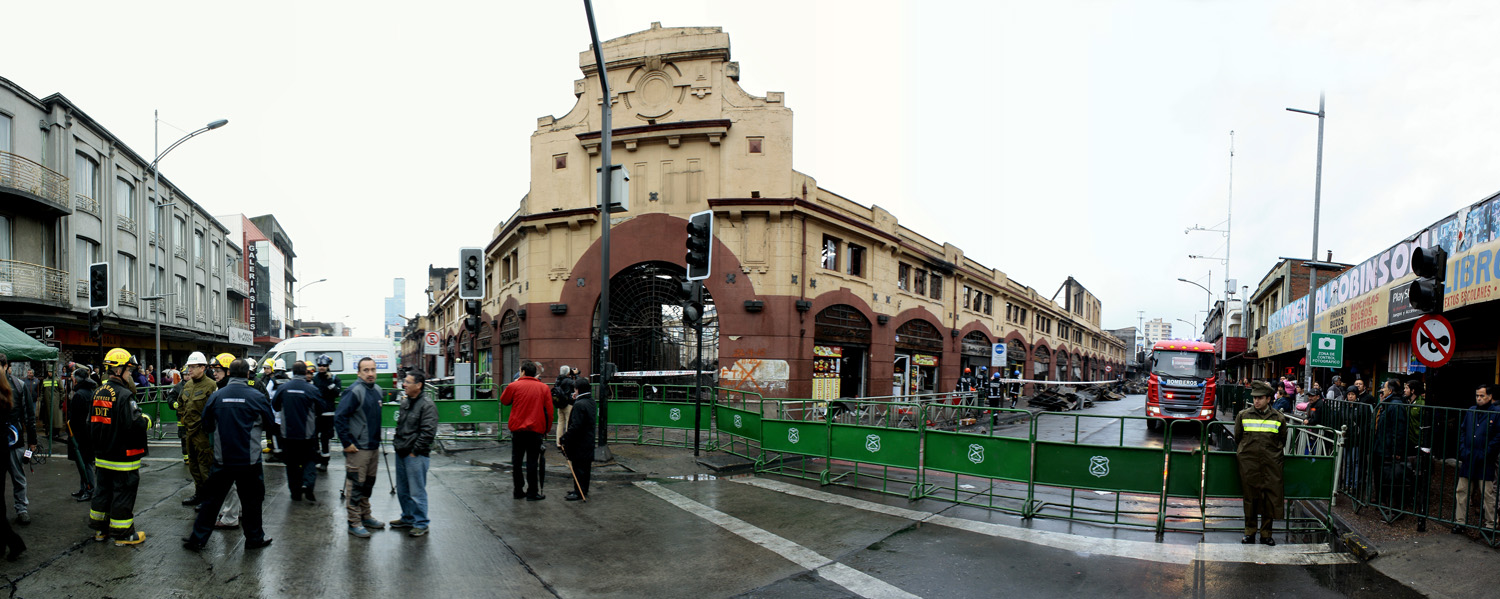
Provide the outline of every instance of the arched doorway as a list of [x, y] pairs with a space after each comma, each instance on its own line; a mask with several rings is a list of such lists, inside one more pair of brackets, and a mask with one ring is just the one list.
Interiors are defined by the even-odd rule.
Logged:
[[962, 338], [960, 346], [961, 369], [969, 369], [974, 377], [987, 378], [990, 364], [990, 357], [993, 352], [993, 348], [989, 337], [981, 331], [976, 330], [968, 333]]
[[869, 342], [871, 337], [871, 326], [869, 320], [857, 309], [849, 305], [837, 304], [824, 309], [815, 316], [813, 370], [813, 388], [812, 395], [814, 399], [834, 399], [842, 397], [862, 397], [867, 395]]
[[943, 349], [943, 340], [936, 326], [922, 319], [913, 319], [898, 327], [895, 338], [895, 352], [893, 376], [893, 395], [932, 393], [938, 391], [938, 361]]
[[520, 368], [519, 347], [520, 327], [517, 312], [513, 310], [507, 310], [500, 321], [499, 332], [500, 353], [498, 366], [500, 375], [499, 382], [503, 384], [508, 383], [514, 379]]
[[[684, 267], [664, 262], [645, 262], [630, 266], [610, 279], [610, 346], [607, 360], [615, 365], [619, 372], [693, 370], [699, 360], [697, 339], [692, 328], [683, 325], [681, 301], [685, 272]], [[705, 287], [703, 317], [702, 361], [704, 373], [716, 374], [718, 365], [718, 325], [717, 312], [712, 298]], [[595, 305], [592, 330], [594, 355], [598, 356], [599, 305]]]
[[1033, 348], [1032, 355], [1033, 371], [1032, 376], [1037, 380], [1053, 380], [1051, 376], [1051, 352], [1046, 346], [1038, 345]]
[[1071, 373], [1073, 381], [1082, 381], [1082, 362], [1081, 357], [1077, 354], [1073, 354], [1071, 361]]
[[1028, 351], [1025, 343], [1019, 340], [1010, 340], [1007, 352], [1008, 370], [1005, 374], [1005, 377], [1023, 379], [1029, 376], [1025, 368], [1028, 358]]
[[1056, 363], [1055, 378], [1052, 379], [1061, 382], [1066, 382], [1071, 380], [1069, 370], [1069, 355], [1065, 349], [1060, 349], [1054, 354], [1054, 359]]

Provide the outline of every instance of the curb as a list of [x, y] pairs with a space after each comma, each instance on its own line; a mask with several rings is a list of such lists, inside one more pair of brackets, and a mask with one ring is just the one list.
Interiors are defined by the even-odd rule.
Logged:
[[1321, 505], [1308, 501], [1298, 501], [1301, 507], [1319, 518], [1331, 521], [1338, 534], [1336, 538], [1330, 541], [1330, 545], [1335, 549], [1349, 552], [1364, 562], [1372, 560], [1380, 555], [1379, 547], [1362, 534], [1354, 527], [1331, 510], [1325, 512]]

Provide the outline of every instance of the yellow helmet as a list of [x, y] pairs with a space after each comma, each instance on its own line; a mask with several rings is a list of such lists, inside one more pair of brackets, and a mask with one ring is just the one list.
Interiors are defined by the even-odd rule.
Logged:
[[235, 359], [234, 356], [226, 352], [218, 355], [214, 358], [215, 365], [228, 369], [233, 360]]
[[130, 353], [122, 348], [115, 348], [106, 353], [103, 364], [107, 367], [123, 366], [128, 364], [132, 361], [132, 357]]

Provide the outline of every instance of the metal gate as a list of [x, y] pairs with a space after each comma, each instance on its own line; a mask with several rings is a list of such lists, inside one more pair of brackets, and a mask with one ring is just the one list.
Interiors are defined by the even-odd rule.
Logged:
[[[608, 360], [621, 371], [693, 370], [697, 356], [696, 338], [691, 328], [683, 326], [681, 300], [685, 271], [682, 266], [661, 262], [644, 262], [625, 269], [610, 279], [610, 344]], [[713, 299], [705, 287], [704, 293], [703, 338], [703, 361], [706, 371], [715, 372], [718, 359], [718, 321]], [[598, 355], [599, 308], [596, 304], [593, 323], [594, 355]]]

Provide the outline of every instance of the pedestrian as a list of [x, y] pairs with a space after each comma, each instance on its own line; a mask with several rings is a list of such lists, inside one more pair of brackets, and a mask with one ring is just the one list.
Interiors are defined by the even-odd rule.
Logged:
[[262, 504], [265, 492], [261, 453], [258, 444], [263, 429], [276, 427], [269, 400], [264, 393], [245, 384], [250, 372], [245, 360], [235, 360], [230, 363], [227, 386], [212, 394], [203, 410], [201, 426], [212, 438], [213, 460], [209, 478], [204, 488], [203, 504], [195, 520], [191, 534], [182, 540], [184, 548], [195, 551], [202, 549], [209, 540], [218, 511], [231, 487], [235, 487], [242, 506], [246, 549], [254, 549], [271, 545], [272, 539], [265, 536], [262, 517]]
[[575, 501], [586, 498], [589, 492], [591, 469], [595, 447], [595, 429], [597, 425], [597, 409], [590, 392], [592, 387], [586, 378], [581, 378], [574, 384], [575, 395], [570, 417], [564, 434], [559, 440], [559, 445], [570, 465], [575, 479], [575, 489], [564, 497], [566, 501]]
[[317, 442], [316, 420], [319, 415], [327, 410], [320, 392], [307, 380], [308, 364], [297, 360], [291, 368], [295, 376], [277, 387], [272, 402], [273, 411], [280, 414], [280, 421], [283, 428], [281, 436], [287, 472], [287, 481], [292, 502], [299, 501], [305, 497], [312, 502], [317, 502], [314, 493], [316, 480]]
[[1475, 406], [1464, 412], [1461, 420], [1458, 458], [1459, 462], [1457, 485], [1455, 492], [1456, 506], [1454, 534], [1464, 533], [1470, 508], [1469, 495], [1473, 485], [1479, 482], [1484, 526], [1493, 530], [1497, 525], [1497, 495], [1496, 484], [1497, 462], [1500, 458], [1500, 408], [1495, 401], [1498, 385], [1487, 384], [1478, 386], [1475, 393]]
[[1324, 396], [1327, 399], [1343, 399], [1345, 394], [1345, 387], [1342, 383], [1341, 375], [1336, 375], [1332, 377], [1332, 382]]
[[[7, 552], [6, 559], [15, 562], [26, 549], [26, 545], [19, 535], [13, 530], [7, 519], [0, 517], [0, 541]], [[8, 413], [12, 410], [16, 397], [17, 388], [12, 385], [13, 377], [8, 376], [8, 368], [6, 376], [0, 376], [0, 411]], [[0, 476], [0, 495], [3, 495], [4, 487], [4, 479]]]
[[1358, 402], [1368, 404], [1373, 406], [1377, 403], [1376, 398], [1367, 390], [1363, 379], [1355, 379], [1354, 386]]
[[1410, 411], [1408, 443], [1410, 447], [1419, 448], [1425, 451], [1430, 451], [1430, 441], [1427, 434], [1431, 429], [1431, 411], [1426, 409], [1424, 387], [1421, 381], [1414, 379], [1404, 383], [1404, 400], [1410, 406]]
[[427, 378], [423, 370], [409, 369], [402, 380], [403, 392], [397, 414], [396, 428], [392, 443], [396, 455], [395, 490], [402, 512], [399, 518], [389, 523], [391, 528], [409, 528], [408, 535], [416, 538], [428, 534], [429, 524], [426, 480], [430, 462], [430, 452], [439, 422], [435, 403], [436, 390], [425, 384]]
[[363, 357], [357, 364], [358, 381], [351, 385], [344, 393], [335, 414], [335, 427], [342, 445], [347, 469], [345, 488], [349, 535], [364, 538], [372, 536], [368, 529], [384, 529], [386, 524], [372, 518], [370, 500], [375, 483], [379, 459], [377, 454], [381, 440], [381, 402], [384, 392], [376, 383], [376, 363], [373, 358]]
[[1283, 389], [1284, 394], [1291, 395], [1295, 393], [1295, 382], [1286, 376], [1282, 376], [1280, 384]]
[[1244, 496], [1245, 534], [1241, 541], [1244, 545], [1253, 543], [1258, 529], [1262, 545], [1274, 546], [1273, 521], [1283, 517], [1283, 449], [1286, 435], [1286, 417], [1268, 407], [1273, 391], [1268, 384], [1258, 381], [1251, 384], [1253, 405], [1239, 412], [1235, 419], [1235, 434], [1240, 477]]
[[334, 432], [334, 410], [343, 391], [341, 382], [338, 377], [330, 373], [332, 359], [326, 355], [321, 355], [316, 359], [317, 371], [313, 378], [313, 384], [320, 392], [324, 401], [325, 411], [318, 416], [317, 423], [318, 435], [320, 447], [319, 471], [326, 471], [331, 457], [330, 445]]
[[504, 389], [500, 401], [502, 405], [513, 406], [508, 422], [508, 429], [512, 432], [513, 498], [535, 501], [546, 499], [539, 486], [541, 481], [540, 464], [543, 437], [552, 425], [551, 393], [547, 385], [536, 378], [540, 367], [534, 362], [524, 362], [521, 367], [522, 376]]
[[559, 368], [559, 374], [555, 383], [551, 388], [552, 403], [557, 415], [557, 420], [555, 436], [560, 446], [561, 441], [572, 406], [574, 393], [574, 380], [571, 376], [573, 372], [571, 366], [564, 365]]
[[96, 485], [90, 513], [90, 527], [96, 531], [95, 540], [101, 542], [112, 536], [117, 546], [134, 545], [144, 542], [145, 534], [133, 526], [134, 509], [140, 478], [141, 459], [147, 455], [147, 434], [152, 422], [141, 411], [136, 402], [136, 386], [129, 376], [129, 366], [133, 359], [129, 352], [121, 348], [113, 348], [104, 357], [107, 381], [98, 387], [93, 397], [89, 429], [85, 437], [85, 449], [95, 457]]
[[73, 371], [72, 393], [69, 397], [64, 417], [68, 428], [68, 444], [71, 457], [79, 473], [80, 483], [79, 490], [71, 495], [77, 501], [91, 501], [95, 486], [95, 469], [93, 456], [86, 451], [82, 442], [88, 432], [93, 398], [96, 386], [90, 378], [90, 372], [85, 368], [79, 367]]
[[203, 426], [203, 412], [209, 399], [218, 389], [216, 381], [207, 375], [208, 363], [205, 354], [194, 351], [187, 360], [188, 377], [182, 382], [177, 401], [180, 427], [184, 432], [187, 455], [187, 466], [194, 483], [194, 493], [180, 503], [185, 506], [197, 506], [203, 502], [205, 486], [208, 481], [213, 460], [212, 448], [208, 433]]
[[[227, 493], [223, 506], [215, 517], [214, 528], [227, 530], [238, 528], [242, 511], [242, 507], [237, 490], [237, 486], [232, 486], [231, 491]], [[222, 389], [230, 383], [229, 367], [235, 359], [233, 355], [226, 352], [216, 356], [211, 364], [210, 372], [218, 389]], [[263, 390], [259, 383], [250, 378], [245, 378], [246, 386]], [[246, 358], [247, 366], [251, 363], [250, 359]]]
[[1274, 398], [1271, 403], [1271, 408], [1278, 412], [1285, 413], [1290, 411], [1291, 401], [1288, 395], [1282, 387], [1278, 386], [1274, 392]]
[[14, 485], [13, 496], [17, 524], [29, 524], [32, 519], [28, 511], [29, 503], [27, 492], [27, 471], [31, 464], [31, 456], [37, 447], [36, 416], [34, 398], [30, 393], [26, 383], [12, 374], [8, 356], [0, 353], [0, 377], [5, 377], [12, 390], [12, 401], [6, 412], [9, 431], [6, 472]]

